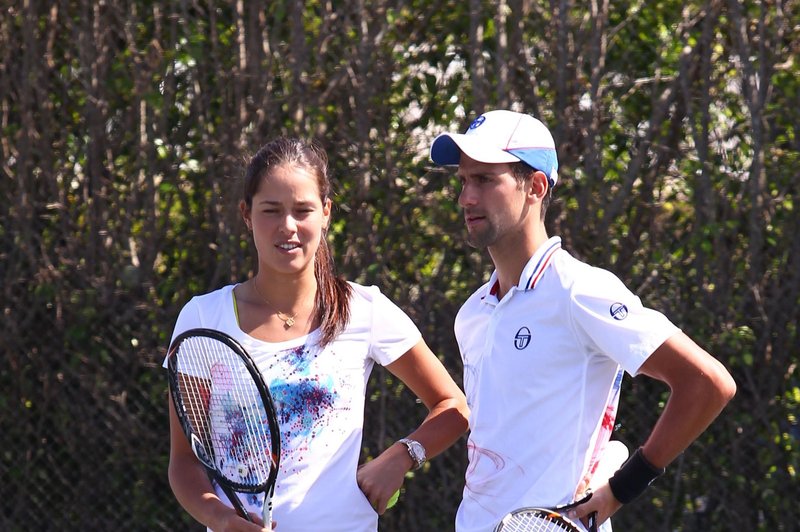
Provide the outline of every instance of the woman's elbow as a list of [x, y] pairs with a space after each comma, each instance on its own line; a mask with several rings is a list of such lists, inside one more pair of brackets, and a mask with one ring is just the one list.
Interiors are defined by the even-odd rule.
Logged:
[[461, 433], [468, 431], [468, 423], [470, 412], [465, 397], [462, 395], [453, 399], [453, 403], [451, 409], [454, 415], [455, 421], [458, 426]]

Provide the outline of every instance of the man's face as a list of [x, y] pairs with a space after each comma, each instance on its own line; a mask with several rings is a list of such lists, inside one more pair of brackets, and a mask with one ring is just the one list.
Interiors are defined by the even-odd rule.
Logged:
[[503, 241], [503, 237], [519, 228], [528, 214], [530, 207], [525, 200], [525, 189], [511, 172], [511, 165], [507, 163], [492, 164], [477, 162], [462, 153], [458, 173], [462, 185], [458, 200], [459, 204], [463, 209], [468, 236], [468, 242], [472, 247], [481, 248], [492, 247]]

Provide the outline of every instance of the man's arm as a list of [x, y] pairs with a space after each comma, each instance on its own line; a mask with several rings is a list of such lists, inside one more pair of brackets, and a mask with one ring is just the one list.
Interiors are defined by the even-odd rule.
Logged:
[[640, 369], [641, 373], [666, 383], [671, 391], [665, 408], [642, 449], [645, 459], [658, 468], [667, 466], [689, 446], [710, 424], [719, 414], [736, 392], [736, 383], [721, 363], [700, 347], [684, 333], [679, 332], [668, 339], [647, 359]]
[[[641, 449], [641, 455], [649, 465], [657, 469], [664, 468], [683, 452], [710, 424], [719, 414], [736, 392], [736, 384], [724, 366], [682, 332], [678, 332], [656, 349], [641, 367], [639, 373], [664, 382], [670, 389], [670, 394], [665, 408]], [[615, 497], [607, 482], [598, 488], [592, 498], [569, 513], [572, 518], [585, 518], [591, 511], [598, 511], [597, 522], [602, 523], [623, 505]], [[632, 492], [639, 492], [634, 485]], [[639, 476], [637, 471], [633, 476]]]

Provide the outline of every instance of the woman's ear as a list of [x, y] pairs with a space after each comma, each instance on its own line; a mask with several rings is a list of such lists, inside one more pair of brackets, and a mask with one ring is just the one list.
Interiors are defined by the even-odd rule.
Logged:
[[325, 198], [323, 205], [323, 215], [324, 219], [323, 223], [323, 227], [326, 231], [329, 227], [331, 218], [332, 202], [330, 198]]
[[247, 204], [244, 200], [240, 200], [239, 207], [240, 213], [245, 224], [249, 232], [252, 232], [252, 224], [251, 211]]

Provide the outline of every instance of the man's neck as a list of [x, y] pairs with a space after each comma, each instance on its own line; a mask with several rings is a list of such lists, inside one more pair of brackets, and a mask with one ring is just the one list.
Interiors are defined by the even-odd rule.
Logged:
[[517, 285], [523, 270], [537, 249], [549, 239], [543, 224], [539, 224], [531, 231], [519, 234], [519, 238], [508, 238], [504, 241], [488, 248], [489, 253], [496, 269], [499, 286], [497, 295], [500, 300], [512, 287]]

